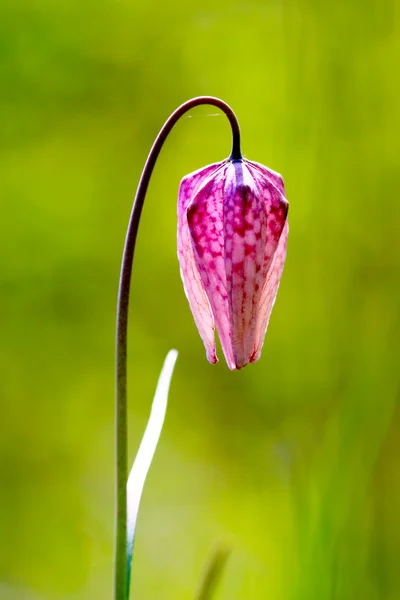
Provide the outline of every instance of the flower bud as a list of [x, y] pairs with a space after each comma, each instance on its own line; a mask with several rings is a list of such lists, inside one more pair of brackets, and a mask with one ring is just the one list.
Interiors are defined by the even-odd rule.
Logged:
[[211, 364], [217, 362], [214, 330], [216, 326], [228, 367], [233, 371], [259, 359], [264, 338], [284, 266], [288, 229], [287, 219], [288, 203], [284, 195], [283, 181], [280, 175], [260, 164], [242, 159], [238, 160], [228, 160], [208, 166], [184, 177], [180, 185], [178, 197], [178, 255], [183, 283], [196, 325], [205, 345], [207, 358]]

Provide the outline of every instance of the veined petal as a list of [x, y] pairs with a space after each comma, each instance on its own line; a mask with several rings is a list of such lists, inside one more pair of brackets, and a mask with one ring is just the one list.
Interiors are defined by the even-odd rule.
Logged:
[[236, 368], [236, 364], [232, 350], [229, 311], [227, 296], [224, 251], [223, 210], [223, 201], [225, 173], [229, 163], [225, 161], [222, 168], [216, 171], [199, 187], [188, 207], [187, 214], [188, 223], [193, 246], [195, 260], [201, 279], [202, 284], [209, 300], [223, 350], [228, 366], [232, 370]]
[[[272, 309], [277, 293], [286, 255], [286, 245], [288, 229], [287, 222], [288, 202], [280, 190], [284, 190], [282, 177], [264, 166], [253, 163], [248, 165], [253, 173], [262, 196], [267, 214], [267, 230], [265, 250], [262, 272], [262, 291], [257, 310], [257, 319], [256, 332], [253, 349], [249, 361], [256, 362], [260, 357], [262, 346]], [[276, 183], [271, 183], [273, 174]]]
[[286, 255], [286, 251], [288, 232], [288, 221], [286, 220], [278, 245], [269, 268], [259, 303], [257, 324], [256, 329], [255, 342], [252, 354], [250, 358], [250, 362], [255, 362], [260, 358], [263, 342], [271, 313], [277, 294], [281, 277], [283, 271]]
[[258, 306], [263, 284], [262, 280], [267, 230], [267, 214], [263, 196], [261, 195], [250, 171], [244, 161], [235, 161], [230, 164], [227, 170], [224, 193], [224, 226], [225, 248], [225, 265], [232, 345], [236, 368], [241, 368], [247, 364], [254, 345]]
[[221, 163], [215, 163], [184, 177], [181, 182], [178, 195], [178, 255], [180, 266], [180, 270], [185, 292], [197, 327], [206, 349], [207, 360], [211, 363], [216, 363], [217, 361], [214, 331], [214, 319], [207, 296], [204, 290], [200, 275], [195, 260], [187, 218], [187, 207], [199, 187], [210, 175], [221, 167]]
[[[288, 207], [288, 202], [277, 186], [270, 181], [269, 176], [270, 170], [264, 169], [269, 172], [266, 175], [259, 169], [256, 175], [253, 168], [249, 166], [253, 173], [259, 193], [263, 200], [264, 206], [267, 216], [267, 229], [265, 251], [263, 267], [263, 285], [265, 283], [270, 266], [276, 250], [287, 219]], [[280, 188], [284, 186], [281, 178]]]
[[270, 169], [259, 163], [245, 159], [244, 162], [251, 168], [253, 168], [253, 172], [259, 173], [265, 178], [269, 180], [280, 192], [285, 197], [285, 192], [283, 179], [281, 175], [277, 172]]

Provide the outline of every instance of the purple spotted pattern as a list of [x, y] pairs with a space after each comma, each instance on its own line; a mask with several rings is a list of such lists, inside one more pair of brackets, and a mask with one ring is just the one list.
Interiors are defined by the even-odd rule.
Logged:
[[225, 161], [208, 166], [185, 177], [180, 184], [178, 199], [178, 254], [184, 288], [197, 326], [204, 343], [209, 362], [217, 363], [214, 328], [217, 328], [225, 358], [230, 369], [238, 369], [259, 359], [266, 330], [279, 285], [286, 255], [288, 202], [285, 198], [282, 176], [259, 164], [244, 159], [239, 161]]

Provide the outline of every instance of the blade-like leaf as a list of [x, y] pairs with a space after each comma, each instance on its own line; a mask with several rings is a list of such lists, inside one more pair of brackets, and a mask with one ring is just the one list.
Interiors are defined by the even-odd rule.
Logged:
[[211, 600], [221, 577], [231, 550], [230, 546], [224, 545], [220, 545], [211, 557], [206, 567], [198, 592], [196, 596], [196, 600]]
[[152, 461], [162, 429], [166, 412], [169, 388], [176, 360], [178, 354], [176, 350], [171, 350], [166, 357], [159, 379], [148, 423], [137, 454], [128, 479], [127, 488], [127, 589], [126, 598], [129, 598], [130, 575], [131, 569], [133, 547], [136, 524], [140, 501], [146, 477]]

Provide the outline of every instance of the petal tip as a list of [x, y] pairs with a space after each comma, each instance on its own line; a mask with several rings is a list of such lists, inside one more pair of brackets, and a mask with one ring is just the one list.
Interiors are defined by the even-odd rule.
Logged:
[[219, 360], [217, 356], [215, 351], [213, 350], [214, 351], [206, 352], [206, 357], [209, 363], [211, 364], [215, 364], [219, 362]]
[[249, 359], [250, 364], [251, 363], [254, 363], [258, 361], [260, 359], [261, 355], [261, 350], [257, 350], [259, 351], [253, 351]]

